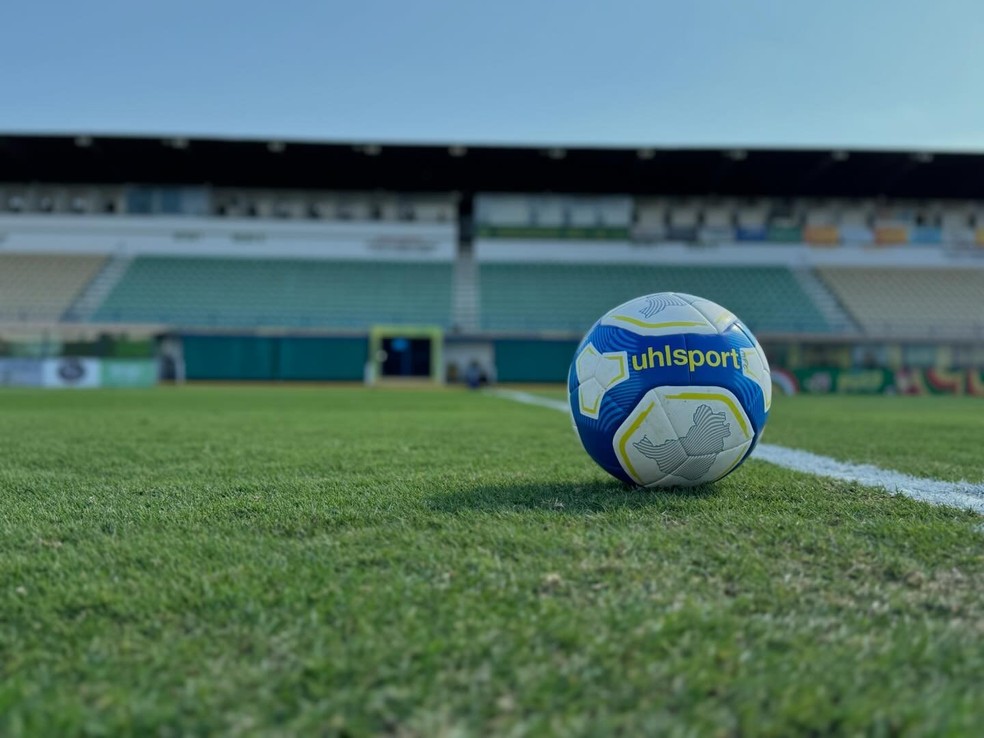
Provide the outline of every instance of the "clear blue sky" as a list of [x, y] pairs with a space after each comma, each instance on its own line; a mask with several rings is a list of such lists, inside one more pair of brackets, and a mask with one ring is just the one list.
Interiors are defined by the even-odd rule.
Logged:
[[352, 0], [344, 2], [90, 0], [66, 2], [7, 2], [0, 21], [0, 131], [154, 133], [313, 139], [662, 145], [801, 145], [984, 150], [984, 3], [979, 0], [772, 0], [613, 0], [550, 2], [535, 0]]

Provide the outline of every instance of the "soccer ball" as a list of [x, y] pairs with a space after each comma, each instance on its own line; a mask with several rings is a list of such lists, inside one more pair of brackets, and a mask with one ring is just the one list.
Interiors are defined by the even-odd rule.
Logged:
[[761, 436], [768, 417], [772, 387], [769, 367], [763, 351], [750, 330], [732, 313], [714, 302], [687, 294], [664, 292], [637, 298], [612, 309], [595, 323], [578, 347], [569, 372], [569, 397], [574, 426], [586, 451], [603, 469], [624, 482], [645, 487], [693, 486], [719, 480], [739, 466], [750, 454]]

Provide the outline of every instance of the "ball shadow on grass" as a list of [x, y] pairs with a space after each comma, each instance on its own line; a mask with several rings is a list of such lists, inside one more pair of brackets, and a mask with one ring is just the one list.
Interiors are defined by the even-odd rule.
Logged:
[[662, 488], [636, 488], [611, 479], [589, 483], [534, 482], [478, 486], [449, 493], [427, 496], [425, 503], [429, 509], [441, 512], [484, 511], [493, 512], [535, 510], [570, 515], [609, 512], [620, 509], [661, 508], [672, 509], [696, 500], [713, 497], [718, 493], [713, 483], [694, 487]]

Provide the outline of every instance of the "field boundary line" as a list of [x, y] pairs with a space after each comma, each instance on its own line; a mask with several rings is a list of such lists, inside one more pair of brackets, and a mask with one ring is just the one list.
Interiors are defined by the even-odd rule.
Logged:
[[[965, 509], [984, 515], [984, 484], [977, 484], [965, 481], [954, 482], [918, 477], [868, 464], [847, 462], [807, 451], [770, 444], [759, 443], [753, 453], [752, 458], [790, 470], [886, 490], [892, 494], [899, 494], [921, 501], [936, 505], [942, 505]], [[493, 395], [518, 402], [552, 409], [570, 414], [568, 403], [562, 400], [554, 400], [515, 390], [495, 389], [488, 391]]]

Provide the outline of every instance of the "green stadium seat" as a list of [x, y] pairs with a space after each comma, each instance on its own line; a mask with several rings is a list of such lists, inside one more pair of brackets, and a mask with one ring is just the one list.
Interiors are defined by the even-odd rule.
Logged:
[[702, 267], [678, 266], [517, 263], [485, 263], [480, 266], [480, 301], [482, 328], [498, 331], [584, 331], [601, 315], [618, 304], [643, 294], [664, 291], [677, 291], [701, 296], [719, 303], [736, 313], [755, 332], [829, 332], [831, 327], [788, 269], [781, 267]]
[[418, 263], [366, 261], [333, 261], [286, 259], [190, 258], [147, 256], [137, 258], [91, 319], [96, 322], [139, 322], [194, 326], [246, 327], [261, 326], [362, 328], [379, 323], [448, 325], [451, 311], [452, 263]]

